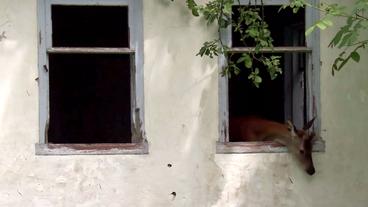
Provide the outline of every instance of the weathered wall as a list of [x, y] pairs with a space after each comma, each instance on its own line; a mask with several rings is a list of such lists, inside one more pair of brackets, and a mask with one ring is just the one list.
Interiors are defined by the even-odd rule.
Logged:
[[[366, 134], [368, 111], [368, 81], [367, 58], [362, 58], [363, 64], [352, 64], [332, 78], [329, 68], [337, 52], [326, 48], [333, 31], [326, 31], [321, 38], [322, 66], [321, 70], [322, 120], [323, 137], [327, 143], [326, 152], [315, 154], [316, 174], [311, 178], [298, 168], [295, 161], [287, 154], [215, 155], [215, 143], [217, 138], [218, 102], [217, 88], [218, 84], [217, 60], [202, 59], [194, 55], [203, 41], [215, 34], [215, 28], [204, 27], [201, 20], [192, 17], [185, 8], [184, 0], [176, 0], [174, 4], [167, 0], [144, 0], [145, 90], [146, 131], [150, 147], [150, 155], [124, 156], [35, 156], [34, 145], [38, 140], [38, 109], [37, 56], [36, 0], [0, 0], [0, 31], [5, 29], [7, 38], [0, 42], [0, 147], [0, 206], [129, 206], [219, 206], [279, 207], [342, 206], [365, 207], [368, 202], [368, 166], [366, 162], [368, 141]], [[176, 197], [172, 196], [171, 192], [177, 192]], [[168, 163], [173, 165], [170, 169]]]

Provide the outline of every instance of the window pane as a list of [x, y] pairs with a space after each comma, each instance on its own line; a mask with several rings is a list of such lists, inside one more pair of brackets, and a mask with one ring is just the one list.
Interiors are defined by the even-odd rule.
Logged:
[[[305, 46], [305, 16], [304, 9], [300, 9], [295, 15], [292, 10], [288, 9], [279, 11], [280, 6], [264, 6], [264, 18], [268, 25], [268, 27], [271, 32], [271, 36], [274, 40], [273, 45], [276, 46]], [[254, 46], [254, 42], [248, 38], [244, 43], [240, 39], [240, 35], [238, 32], [232, 31], [232, 41], [233, 47], [242, 47], [247, 46], [249, 47]], [[238, 10], [239, 6], [233, 6], [233, 19], [239, 19], [239, 14]], [[256, 7], [260, 9], [260, 7]]]
[[[232, 119], [247, 116], [255, 116], [283, 123], [287, 120], [291, 120], [298, 127], [302, 127], [305, 120], [306, 107], [305, 100], [306, 95], [305, 78], [305, 54], [301, 53], [283, 53], [279, 54], [272, 54], [275, 55], [281, 56], [280, 65], [284, 72], [272, 81], [266, 69], [262, 64], [259, 64], [255, 59], [253, 63], [253, 68], [259, 68], [260, 74], [262, 81], [259, 88], [256, 88], [248, 78], [251, 70], [244, 67], [242, 63], [237, 66], [242, 69], [239, 75], [234, 75], [228, 80], [229, 98], [229, 129], [232, 129]], [[230, 137], [230, 141], [238, 141], [232, 135], [232, 131], [229, 130]], [[241, 54], [236, 54], [232, 56], [232, 60], [235, 61], [239, 58]]]
[[54, 47], [129, 47], [128, 11], [128, 7], [108, 6], [76, 6], [54, 5], [52, 7], [52, 39]]
[[[241, 73], [238, 75], [233, 75], [229, 80], [229, 125], [230, 125], [229, 129], [230, 141], [238, 141], [239, 137], [234, 137], [231, 130], [232, 128], [232, 119], [247, 116], [255, 116], [281, 122], [284, 122], [284, 102], [285, 98], [284, 89], [284, 76], [280, 75], [276, 80], [271, 80], [264, 66], [254, 61], [254, 68], [259, 68], [262, 81], [259, 88], [256, 88], [248, 78], [251, 71], [243, 66], [242, 65], [238, 65], [241, 69]], [[239, 54], [231, 56], [235, 61], [239, 58]], [[283, 63], [283, 57], [280, 62]], [[282, 54], [276, 54], [282, 56]]]
[[130, 57], [127, 55], [87, 55], [81, 54], [77, 55], [59, 54], [52, 54], [49, 58], [50, 69], [49, 73], [50, 81], [50, 117], [48, 139], [48, 143], [119, 143], [131, 141], [130, 76]]
[[[251, 70], [241, 65], [237, 65], [242, 69], [239, 75], [233, 75], [229, 80], [229, 113], [230, 117], [237, 117], [242, 116], [255, 115], [274, 120], [284, 122], [284, 78], [282, 74], [274, 80], [271, 80], [265, 67], [254, 60], [254, 68], [259, 68], [262, 81], [259, 88], [256, 88], [248, 78]], [[239, 55], [233, 55], [233, 59], [236, 61]], [[280, 62], [283, 63], [283, 57]], [[281, 53], [276, 55], [282, 55]]]

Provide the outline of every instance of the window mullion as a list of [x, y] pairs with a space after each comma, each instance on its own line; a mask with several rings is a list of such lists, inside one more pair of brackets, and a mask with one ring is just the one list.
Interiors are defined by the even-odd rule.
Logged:
[[[228, 77], [227, 75], [221, 76], [220, 74], [218, 82], [219, 86], [219, 124], [218, 122], [219, 130], [219, 140], [222, 142], [229, 142], [229, 108], [228, 85]], [[221, 39], [223, 43], [224, 44], [230, 48], [231, 48], [232, 44], [232, 36], [231, 25], [226, 28], [221, 30]], [[219, 69], [219, 75], [227, 65], [227, 59], [224, 54], [220, 54], [218, 59]]]

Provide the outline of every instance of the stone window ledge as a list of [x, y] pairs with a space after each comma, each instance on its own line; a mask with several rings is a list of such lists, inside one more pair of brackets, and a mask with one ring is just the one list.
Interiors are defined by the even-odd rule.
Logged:
[[[268, 142], [217, 142], [216, 151], [217, 154], [236, 154], [257, 153], [281, 153], [288, 152], [288, 149], [284, 146], [275, 142], [271, 141], [266, 141]], [[321, 139], [319, 139], [313, 143], [313, 152], [325, 152], [325, 141]]]
[[112, 143], [90, 144], [35, 144], [35, 151], [36, 155], [141, 155], [149, 153], [147, 140], [139, 143]]

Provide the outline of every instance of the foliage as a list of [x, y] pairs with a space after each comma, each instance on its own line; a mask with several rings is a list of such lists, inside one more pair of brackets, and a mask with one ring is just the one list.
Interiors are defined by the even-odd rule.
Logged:
[[[254, 61], [257, 61], [264, 65], [272, 80], [282, 73], [280, 66], [280, 56], [265, 57], [260, 51], [264, 48], [273, 48], [271, 35], [268, 26], [263, 17], [263, 0], [260, 0], [261, 7], [253, 7], [250, 0], [248, 6], [239, 7], [238, 10], [240, 14], [238, 19], [231, 19], [232, 13], [232, 6], [235, 4], [240, 4], [239, 0], [209, 0], [205, 5], [198, 5], [195, 0], [186, 0], [187, 6], [192, 12], [193, 16], [202, 16], [206, 21], [208, 25], [218, 23], [218, 28], [219, 38], [214, 40], [205, 42], [197, 55], [213, 58], [214, 56], [223, 55], [227, 58], [227, 66], [223, 69], [222, 74], [227, 75], [231, 78], [231, 74], [239, 74], [241, 69], [237, 66], [242, 63], [246, 68], [250, 70], [248, 77], [257, 88], [262, 81], [258, 68], [253, 68]], [[340, 71], [350, 60], [360, 62], [360, 51], [368, 46], [368, 39], [360, 34], [367, 32], [368, 22], [368, 0], [356, 0], [351, 9], [338, 4], [331, 4], [321, 3], [317, 5], [313, 5], [307, 0], [290, 0], [290, 4], [281, 6], [280, 10], [287, 8], [291, 8], [295, 14], [301, 8], [310, 7], [321, 11], [324, 15], [309, 28], [305, 32], [307, 36], [317, 29], [324, 30], [334, 25], [333, 17], [341, 17], [346, 19], [345, 25], [337, 32], [330, 42], [329, 47], [337, 47], [343, 51], [336, 57], [332, 67], [332, 74], [334, 75], [336, 71]], [[222, 42], [221, 35], [221, 30], [226, 28], [231, 25], [240, 35], [241, 41], [246, 45], [246, 40], [251, 39], [255, 44], [254, 48], [247, 53], [242, 54], [239, 59], [233, 62], [231, 50]]]
[[336, 71], [340, 71], [351, 59], [359, 64], [360, 58], [360, 51], [368, 46], [368, 37], [360, 34], [367, 32], [368, 24], [368, 18], [367, 14], [368, 10], [368, 0], [356, 0], [351, 9], [338, 4], [331, 4], [321, 3], [318, 5], [313, 5], [304, 0], [293, 0], [289, 6], [296, 10], [299, 8], [306, 6], [311, 7], [320, 11], [324, 14], [321, 19], [316, 22], [306, 31], [306, 35], [308, 35], [316, 29], [325, 30], [325, 29], [334, 25], [332, 18], [335, 17], [341, 17], [346, 19], [344, 24], [334, 36], [329, 44], [330, 48], [336, 47], [342, 50], [335, 60], [332, 66], [332, 75], [334, 75]]
[[[251, 5], [239, 7], [238, 10], [239, 14], [239, 18], [235, 19], [231, 19], [232, 15], [232, 7], [236, 2], [233, 0], [209, 0], [205, 5], [198, 5], [195, 0], [186, 0], [187, 6], [191, 11], [194, 16], [202, 16], [206, 21], [208, 25], [216, 23], [218, 26], [218, 32], [219, 34], [217, 39], [205, 42], [197, 54], [201, 56], [207, 56], [211, 58], [220, 55], [224, 55], [227, 60], [227, 66], [222, 70], [222, 74], [231, 77], [232, 74], [239, 74], [241, 69], [237, 66], [242, 63], [245, 68], [249, 69], [249, 74], [248, 79], [253, 82], [254, 86], [258, 87], [262, 81], [260, 75], [259, 68], [253, 67], [255, 60], [265, 67], [271, 79], [275, 79], [282, 71], [280, 67], [280, 56], [274, 56], [266, 57], [260, 52], [264, 48], [273, 48], [271, 35], [267, 24], [264, 20], [263, 11], [263, 7], [255, 7]], [[221, 31], [229, 26], [233, 26], [235, 32], [239, 33], [240, 39], [246, 47], [248, 42], [254, 42], [254, 46], [247, 53], [243, 53], [236, 61], [232, 59], [233, 54], [228, 46], [222, 42]], [[236, 4], [241, 5], [238, 0]], [[261, 0], [262, 6], [264, 2]]]

